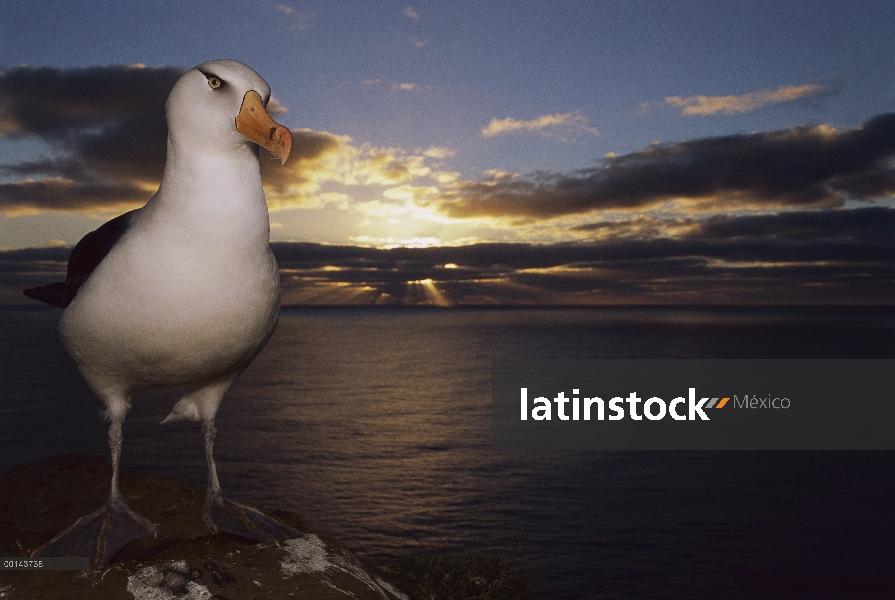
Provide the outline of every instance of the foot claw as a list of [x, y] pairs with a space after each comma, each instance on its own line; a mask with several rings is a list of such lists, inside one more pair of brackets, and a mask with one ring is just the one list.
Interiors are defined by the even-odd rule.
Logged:
[[93, 513], [80, 518], [72, 525], [32, 552], [32, 556], [88, 556], [91, 560], [91, 566], [95, 567], [106, 563], [122, 548], [130, 541], [150, 537], [157, 537], [157, 530], [151, 522], [132, 510], [123, 501], [119, 499], [108, 503]]
[[212, 494], [207, 496], [202, 518], [204, 523], [216, 531], [222, 531], [277, 546], [288, 539], [301, 538], [303, 534], [251, 507], [225, 499], [220, 494]]

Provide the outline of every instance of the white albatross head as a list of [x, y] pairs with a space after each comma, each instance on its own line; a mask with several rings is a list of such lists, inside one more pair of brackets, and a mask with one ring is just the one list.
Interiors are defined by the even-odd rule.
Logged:
[[188, 71], [177, 81], [166, 103], [169, 135], [169, 140], [176, 152], [207, 154], [218, 154], [224, 152], [237, 152], [253, 143], [263, 146], [284, 163], [291, 152], [292, 136], [289, 129], [275, 122], [265, 110], [270, 97], [270, 87], [254, 70], [242, 63], [232, 60], [216, 60], [204, 63]]

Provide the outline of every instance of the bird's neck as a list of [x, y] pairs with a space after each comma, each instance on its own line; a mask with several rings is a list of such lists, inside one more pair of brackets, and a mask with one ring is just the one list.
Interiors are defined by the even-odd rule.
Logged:
[[215, 154], [189, 153], [181, 151], [169, 141], [165, 172], [158, 192], [151, 202], [153, 211], [186, 227], [193, 224], [203, 229], [235, 231], [245, 234], [264, 235], [265, 241], [269, 232], [268, 213], [262, 187], [256, 147], [245, 146], [234, 152]]

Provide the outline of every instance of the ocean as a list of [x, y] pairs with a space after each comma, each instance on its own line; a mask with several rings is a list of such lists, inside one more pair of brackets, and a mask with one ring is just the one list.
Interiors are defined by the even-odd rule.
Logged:
[[[517, 559], [540, 578], [543, 598], [833, 599], [895, 598], [895, 452], [868, 451], [842, 452], [516, 452], [491, 449], [490, 368], [496, 358], [895, 358], [895, 308], [385, 308], [284, 308], [278, 329], [269, 344], [231, 390], [218, 413], [216, 454], [223, 489], [230, 497], [300, 512], [313, 527], [344, 542], [359, 555], [383, 565], [420, 548], [451, 548], [477, 542]], [[95, 402], [58, 342], [50, 308], [0, 308], [0, 470], [63, 452], [91, 452], [108, 460], [106, 429]], [[124, 427], [122, 469], [160, 472], [204, 486], [206, 472], [199, 424], [183, 422], [159, 425], [177, 398], [175, 390], [140, 392]]]

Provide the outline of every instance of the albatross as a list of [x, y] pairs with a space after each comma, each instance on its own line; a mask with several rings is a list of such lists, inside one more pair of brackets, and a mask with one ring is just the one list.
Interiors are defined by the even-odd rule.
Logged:
[[185, 73], [176, 83], [166, 103], [168, 130], [166, 165], [158, 191], [143, 207], [113, 219], [85, 237], [73, 248], [65, 281], [24, 291], [28, 296], [64, 309], [58, 319], [60, 340], [110, 421], [108, 436], [112, 463], [111, 487], [105, 505], [80, 519], [31, 553], [35, 556], [72, 555], [89, 557], [93, 566], [104, 564], [130, 540], [157, 536], [156, 526], [126, 505], [118, 487], [122, 426], [135, 390], [151, 387], [179, 387], [186, 391], [163, 422], [185, 419], [201, 422], [208, 468], [208, 488], [201, 518], [208, 527], [275, 545], [302, 534], [255, 509], [223, 498], [214, 459], [215, 415], [226, 391], [265, 345], [277, 325], [280, 305], [278, 266], [269, 245], [269, 217], [260, 177], [258, 146], [263, 146], [284, 163], [293, 147], [290, 130], [272, 120], [266, 110], [271, 88], [254, 70], [235, 60], [218, 60], [201, 64]]

